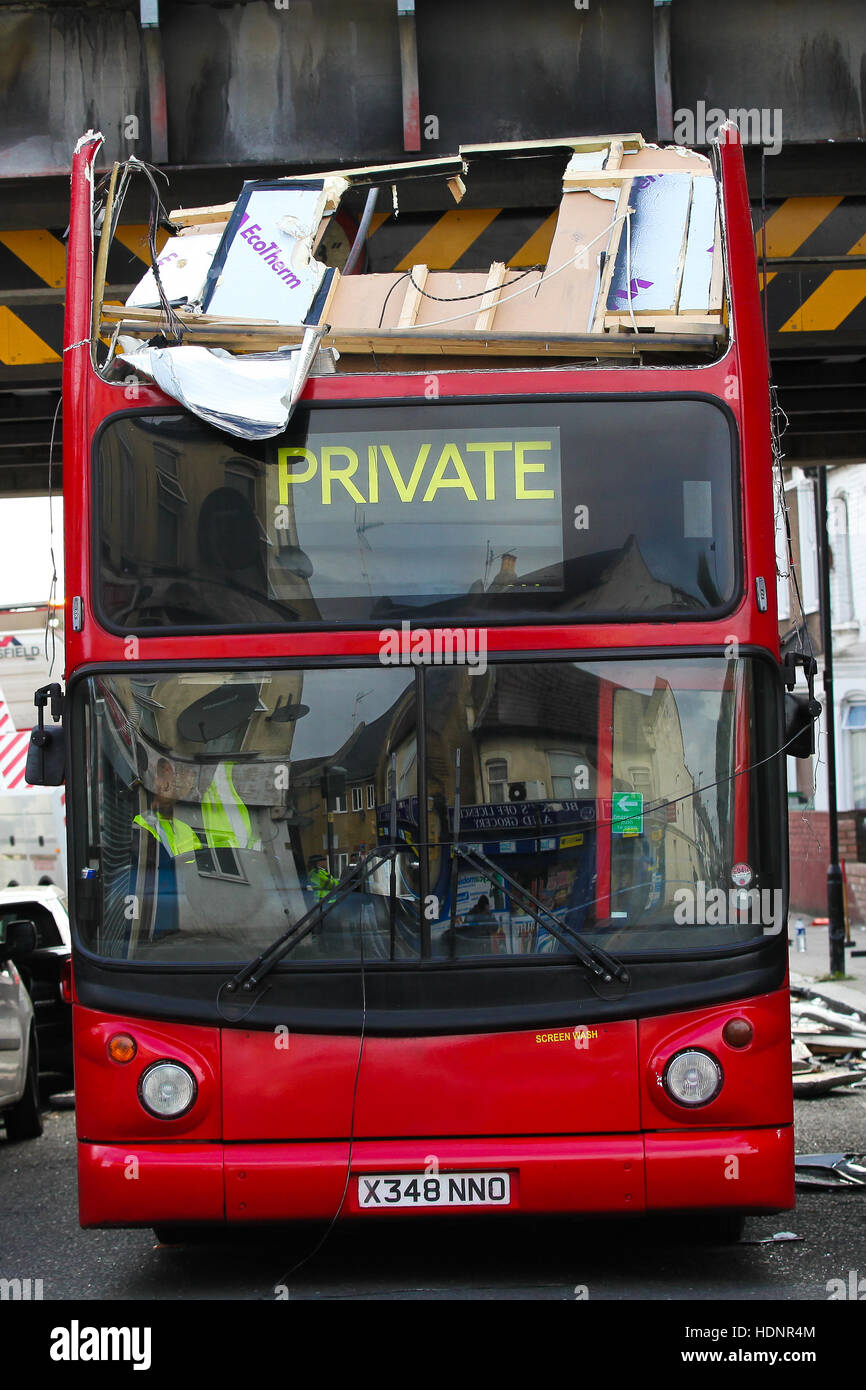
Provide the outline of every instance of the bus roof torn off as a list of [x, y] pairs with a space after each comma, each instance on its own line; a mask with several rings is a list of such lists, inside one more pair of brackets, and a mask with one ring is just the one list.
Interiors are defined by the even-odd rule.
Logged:
[[[375, 365], [379, 354], [408, 358], [416, 371], [431, 359], [437, 367], [495, 357], [497, 366], [514, 366], [536, 358], [628, 361], [701, 361], [717, 357], [727, 343], [722, 234], [717, 178], [707, 157], [683, 148], [646, 145], [638, 134], [518, 146], [467, 147], [451, 158], [245, 183], [236, 203], [166, 213], [154, 189], [150, 244], [156, 252], [158, 227], [171, 235], [124, 306], [103, 303], [107, 244], [97, 259], [93, 322], [109, 349], [105, 372], [116, 355], [212, 423], [243, 437], [260, 438], [283, 429], [310, 370], [358, 370], [357, 358]], [[346, 191], [359, 184], [396, 188], [406, 178], [444, 179], [457, 202], [470, 187], [473, 162], [497, 157], [514, 165], [517, 183], [521, 159], [542, 154], [565, 158], [562, 193], [546, 264], [522, 269], [499, 263], [461, 270], [419, 264], [389, 273], [345, 273], [322, 262], [323, 239]], [[102, 239], [111, 237], [130, 172], [149, 171], [135, 159], [114, 168], [107, 194]], [[253, 378], [270, 402], [247, 421], [243, 401]]]

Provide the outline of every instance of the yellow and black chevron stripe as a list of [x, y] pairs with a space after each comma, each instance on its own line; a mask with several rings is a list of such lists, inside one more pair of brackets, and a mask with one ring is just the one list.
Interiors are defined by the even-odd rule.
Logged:
[[[0, 365], [13, 368], [57, 364], [61, 361], [63, 341], [63, 305], [65, 290], [66, 251], [62, 229], [0, 230]], [[120, 290], [129, 291], [139, 280], [150, 262], [146, 224], [119, 226], [109, 257], [107, 276], [109, 301], [114, 289], [120, 299]], [[160, 232], [157, 243], [161, 248], [166, 236]]]
[[[766, 226], [768, 320], [773, 341], [783, 345], [788, 334], [866, 334], [866, 197], [793, 197], [769, 204]], [[431, 270], [479, 270], [498, 260], [515, 269], [546, 263], [556, 221], [556, 207], [525, 209], [501, 208], [475, 209], [457, 207], [443, 213], [378, 214], [372, 222], [367, 245], [369, 271], [407, 270], [412, 264], [426, 264]], [[0, 367], [15, 368], [59, 363], [62, 351], [65, 250], [59, 229], [0, 231]], [[146, 225], [120, 225], [108, 262], [108, 299], [123, 300], [149, 263]], [[756, 244], [761, 253], [760, 209], [754, 209]]]
[[[789, 199], [768, 206], [765, 230], [767, 263], [767, 299], [768, 319], [772, 334], [866, 331], [866, 198], [827, 196]], [[761, 256], [760, 214], [756, 220], [756, 246]]]

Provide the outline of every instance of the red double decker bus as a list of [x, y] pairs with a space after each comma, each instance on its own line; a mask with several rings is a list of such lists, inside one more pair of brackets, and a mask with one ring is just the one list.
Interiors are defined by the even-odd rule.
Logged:
[[217, 430], [152, 387], [103, 378], [91, 365], [93, 165], [98, 143], [84, 141], [74, 159], [64, 389], [67, 630], [65, 698], [80, 1212], [82, 1225], [209, 1226], [446, 1210], [571, 1213], [693, 1211], [730, 1217], [794, 1204], [787, 965], [784, 687], [777, 632], [768, 374], [742, 154], [736, 143], [719, 151], [727, 331], [718, 352], [611, 363], [448, 365], [436, 375], [405, 369], [312, 377], [284, 434], [254, 443]]

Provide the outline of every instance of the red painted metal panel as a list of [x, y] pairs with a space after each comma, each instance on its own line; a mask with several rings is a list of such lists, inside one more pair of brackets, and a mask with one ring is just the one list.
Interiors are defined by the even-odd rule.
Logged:
[[[510, 1208], [488, 1208], [526, 1212], [637, 1212], [644, 1208], [643, 1149], [640, 1137], [596, 1136], [586, 1139], [560, 1137], [539, 1139], [448, 1139], [432, 1145], [427, 1140], [362, 1141], [353, 1145], [352, 1173], [343, 1214], [361, 1219], [379, 1214], [358, 1209], [356, 1176], [363, 1173], [416, 1172], [421, 1176], [435, 1161], [441, 1173], [475, 1170], [510, 1172], [512, 1195]], [[347, 1144], [274, 1144], [270, 1145], [241, 1145], [225, 1149], [226, 1218], [230, 1222], [291, 1220], [310, 1217], [329, 1219], [336, 1213], [346, 1180]], [[400, 1208], [402, 1215], [442, 1213], [442, 1208], [417, 1209]]]
[[[221, 1113], [219, 1085], [219, 1057], [220, 1035], [218, 1029], [173, 1023], [165, 1024], [107, 1015], [75, 1005], [73, 1010], [77, 1131], [79, 1138], [93, 1141], [158, 1142], [173, 1139], [215, 1140], [221, 1136]], [[197, 1081], [198, 1095], [188, 1113], [174, 1120], [159, 1119], [146, 1113], [138, 1098], [139, 1078], [150, 1063], [164, 1059], [180, 1061], [190, 1068]], [[107, 1045], [114, 1033], [131, 1034], [137, 1045], [136, 1057], [129, 1063], [117, 1063], [108, 1056]]]
[[685, 1134], [650, 1134], [646, 1136], [646, 1210], [671, 1209], [763, 1209], [786, 1210], [794, 1207], [794, 1150], [793, 1129], [788, 1126], [779, 1128], [689, 1132]]
[[129, 1144], [113, 1145], [79, 1143], [78, 1150], [79, 1221], [82, 1227], [149, 1225], [162, 1222], [222, 1222], [224, 1217], [223, 1149], [221, 1145], [179, 1143], [166, 1146]]
[[[366, 1038], [360, 1073], [355, 1120], [356, 1136], [525, 1134], [633, 1132], [639, 1130], [639, 1104], [636, 1065], [636, 1025], [631, 1021], [507, 1033], [408, 1038]], [[333, 1038], [295, 1034], [283, 1050], [273, 1032], [223, 1031], [223, 1101], [226, 1140], [300, 1139], [349, 1136], [353, 1088], [359, 1048], [357, 1038]]]
[[612, 775], [613, 715], [613, 688], [610, 681], [602, 680], [599, 685], [597, 750], [598, 755], [596, 812], [601, 822], [596, 831], [596, 919], [602, 921], [610, 911], [611, 859], [611, 847], [612, 827], [610, 817], [605, 817], [605, 807], [611, 806]]
[[[759, 998], [697, 1010], [684, 1014], [640, 1020], [638, 1030], [642, 1092], [642, 1128], [647, 1131], [686, 1127], [690, 1129], [758, 1125], [790, 1125], [793, 1119], [793, 1105], [790, 1062], [790, 1026], [789, 997], [786, 989]], [[724, 1079], [720, 1094], [709, 1104], [693, 1108], [681, 1106], [669, 1098], [662, 1085], [662, 1075], [669, 1058], [686, 1047], [698, 1047], [711, 1053], [721, 1063]], [[726, 1021], [737, 1018], [749, 1020], [755, 1032], [751, 1043], [745, 1048], [731, 1048], [721, 1037]]]

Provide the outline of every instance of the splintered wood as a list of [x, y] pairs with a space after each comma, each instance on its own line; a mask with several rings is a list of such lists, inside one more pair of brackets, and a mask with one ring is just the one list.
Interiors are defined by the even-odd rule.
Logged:
[[[725, 338], [723, 269], [717, 186], [707, 159], [689, 150], [645, 146], [639, 135], [621, 135], [514, 145], [465, 147], [458, 157], [298, 178], [340, 178], [346, 185], [393, 182], [427, 173], [443, 177], [455, 199], [463, 198], [466, 159], [562, 152], [568, 159], [554, 232], [544, 269], [516, 270], [500, 262], [466, 271], [430, 271], [427, 264], [412, 265], [411, 271], [334, 277], [316, 322], [327, 329], [322, 341], [344, 354], [559, 356], [627, 356], [649, 352], [716, 351]], [[272, 350], [301, 342], [305, 325], [230, 319], [179, 309], [184, 343], [217, 346], [241, 353]], [[164, 327], [161, 311], [104, 306], [101, 317], [104, 330], [150, 339]], [[170, 220], [186, 234], [226, 228], [235, 204], [173, 211]], [[325, 219], [312, 245], [316, 245], [328, 223]]]

